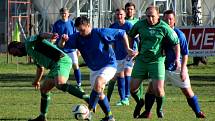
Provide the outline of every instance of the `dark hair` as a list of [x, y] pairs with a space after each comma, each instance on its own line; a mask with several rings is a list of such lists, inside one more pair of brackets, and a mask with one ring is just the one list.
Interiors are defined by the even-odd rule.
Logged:
[[63, 12], [70, 11], [65, 7], [62, 8], [58, 11], [61, 13], [65, 13]]
[[74, 23], [75, 27], [79, 27], [81, 25], [85, 25], [90, 24], [90, 23], [89, 19], [85, 16], [81, 16], [75, 19], [75, 25]]
[[125, 9], [128, 7], [133, 6], [135, 10], [135, 4], [132, 2], [127, 2], [125, 5]]
[[164, 11], [163, 15], [168, 14], [173, 14], [175, 17], [175, 12], [173, 10], [169, 9], [169, 10]]
[[10, 52], [12, 51], [9, 51], [13, 48], [16, 48], [20, 50], [22, 53], [21, 55], [18, 55], [19, 57], [24, 56], [28, 55], [27, 54], [24, 43], [22, 42], [12, 41], [10, 44], [9, 42], [8, 49], [9, 54], [14, 54]]

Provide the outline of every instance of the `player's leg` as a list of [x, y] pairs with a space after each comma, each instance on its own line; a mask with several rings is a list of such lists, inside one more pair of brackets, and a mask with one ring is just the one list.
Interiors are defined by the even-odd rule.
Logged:
[[47, 79], [41, 84], [40, 89], [41, 95], [40, 110], [40, 114], [37, 118], [33, 119], [29, 119], [28, 121], [47, 121], [46, 117], [48, 112], [48, 108], [50, 103], [51, 96], [50, 98], [50, 93], [49, 91], [53, 88], [55, 84], [54, 85], [54, 80], [48, 79]]
[[125, 105], [129, 105], [125, 103], [124, 104], [125, 98], [125, 84], [124, 71], [122, 71], [116, 74], [117, 76], [118, 90], [118, 94], [119, 92], [120, 100], [115, 104], [118, 106]]
[[185, 96], [189, 105], [192, 109], [196, 115], [197, 118], [205, 118], [205, 116], [203, 112], [201, 112], [200, 107], [199, 105], [197, 96], [195, 95], [191, 87], [189, 75], [187, 70], [186, 77], [187, 78], [183, 81], [182, 82], [181, 77], [180, 73], [179, 73], [175, 71], [170, 72], [168, 71], [167, 70], [166, 74], [171, 80], [172, 84], [177, 87], [179, 87]]
[[96, 108], [96, 104], [99, 103], [100, 106], [105, 114], [105, 118], [103, 119], [113, 119], [113, 117], [108, 100], [103, 91], [104, 91], [105, 86], [110, 79], [115, 75], [116, 69], [112, 67], [105, 67], [97, 71], [91, 71], [90, 78], [92, 89], [93, 87], [90, 97], [89, 109], [91, 110]]
[[114, 77], [114, 78], [110, 80], [108, 84], [107, 95], [108, 101], [110, 102], [111, 97], [116, 83], [116, 77]]
[[148, 78], [147, 67], [148, 66], [141, 61], [143, 60], [138, 60], [137, 58], [133, 68], [131, 78], [132, 76], [130, 83], [130, 91], [131, 95], [134, 99], [136, 103], [135, 110], [134, 108], [133, 117], [137, 119], [140, 114], [140, 112], [143, 106], [144, 106], [144, 102], [143, 97], [139, 96], [144, 94], [140, 94], [144, 92], [140, 92], [143, 91], [138, 88], [142, 87], [140, 85], [142, 84], [142, 80], [146, 78]]
[[68, 83], [67, 84], [67, 80], [68, 80], [71, 68], [71, 59], [67, 56], [63, 58], [57, 63], [56, 62], [54, 69], [50, 70], [49, 75], [53, 77], [55, 77], [55, 84], [56, 88], [65, 92], [67, 92], [74, 96], [79, 97], [77, 98], [84, 99], [87, 103], [89, 100], [89, 95], [88, 95], [84, 92], [83, 92], [77, 88], [78, 87], [72, 85]]
[[77, 83], [77, 86], [83, 93], [84, 91], [81, 86], [82, 82], [81, 77], [81, 72], [79, 66], [78, 60], [77, 51], [72, 51], [74, 52], [68, 53], [68, 54], [72, 60], [72, 66], [74, 73], [75, 78]]

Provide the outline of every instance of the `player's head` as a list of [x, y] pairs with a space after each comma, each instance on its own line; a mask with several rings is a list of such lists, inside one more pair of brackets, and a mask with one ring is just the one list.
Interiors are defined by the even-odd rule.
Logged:
[[121, 23], [125, 21], [125, 10], [122, 8], [117, 8], [115, 11], [115, 16], [118, 22], [119, 21]]
[[69, 10], [66, 8], [64, 7], [60, 9], [59, 12], [62, 20], [67, 20], [69, 16]]
[[81, 16], [81, 17], [76, 18], [75, 23], [76, 24], [74, 24], [77, 29], [80, 33], [81, 36], [88, 36], [91, 32], [91, 28], [92, 30], [89, 19], [85, 16]]
[[168, 23], [170, 27], [173, 28], [175, 24], [175, 12], [172, 10], [166, 10], [163, 14], [163, 19], [166, 23], [167, 21], [167, 25]]
[[147, 21], [149, 25], [154, 25], [158, 23], [159, 21], [159, 11], [157, 7], [153, 6], [149, 6], [148, 8], [147, 6], [146, 13], [145, 11]]
[[132, 2], [127, 2], [125, 5], [125, 7], [126, 17], [131, 18], [133, 18], [135, 13], [135, 4]]
[[10, 55], [11, 53], [11, 55], [20, 57], [25, 56], [27, 55], [26, 50], [24, 43], [15, 41], [12, 41], [8, 46], [8, 51]]

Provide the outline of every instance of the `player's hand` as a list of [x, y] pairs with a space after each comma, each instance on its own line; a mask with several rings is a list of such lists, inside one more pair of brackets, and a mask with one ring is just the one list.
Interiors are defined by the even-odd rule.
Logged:
[[180, 60], [175, 60], [176, 70], [181, 70], [181, 64]]
[[61, 38], [61, 40], [65, 42], [68, 41], [69, 38], [67, 34], [63, 34]]
[[138, 55], [138, 51], [135, 51], [131, 49], [128, 49], [127, 52], [130, 59], [132, 59]]
[[181, 73], [181, 80], [184, 81], [186, 80], [187, 76], [187, 71], [184, 69], [182, 69], [180, 75]]
[[36, 81], [32, 82], [32, 84], [35, 88], [36, 90], [40, 89], [40, 82], [39, 81]]

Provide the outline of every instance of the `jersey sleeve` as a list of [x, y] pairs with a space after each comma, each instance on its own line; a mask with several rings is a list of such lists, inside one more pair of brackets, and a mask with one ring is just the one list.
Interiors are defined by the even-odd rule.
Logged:
[[180, 42], [180, 47], [182, 56], [183, 55], [188, 55], [189, 54], [188, 45], [185, 35], [182, 31], [179, 30], [178, 35]]
[[178, 36], [175, 31], [171, 28], [170, 27], [166, 27], [167, 32], [166, 36], [167, 40], [171, 43], [170, 44], [174, 45], [179, 44], [179, 40]]
[[101, 29], [97, 32], [100, 32], [101, 36], [107, 41], [111, 43], [112, 42], [113, 42], [117, 40], [121, 40], [124, 36], [125, 32], [125, 30], [119, 29], [108, 28], [105, 28]]
[[128, 33], [128, 35], [129, 37], [134, 38], [138, 33], [138, 24], [137, 23], [133, 25], [131, 29]]

